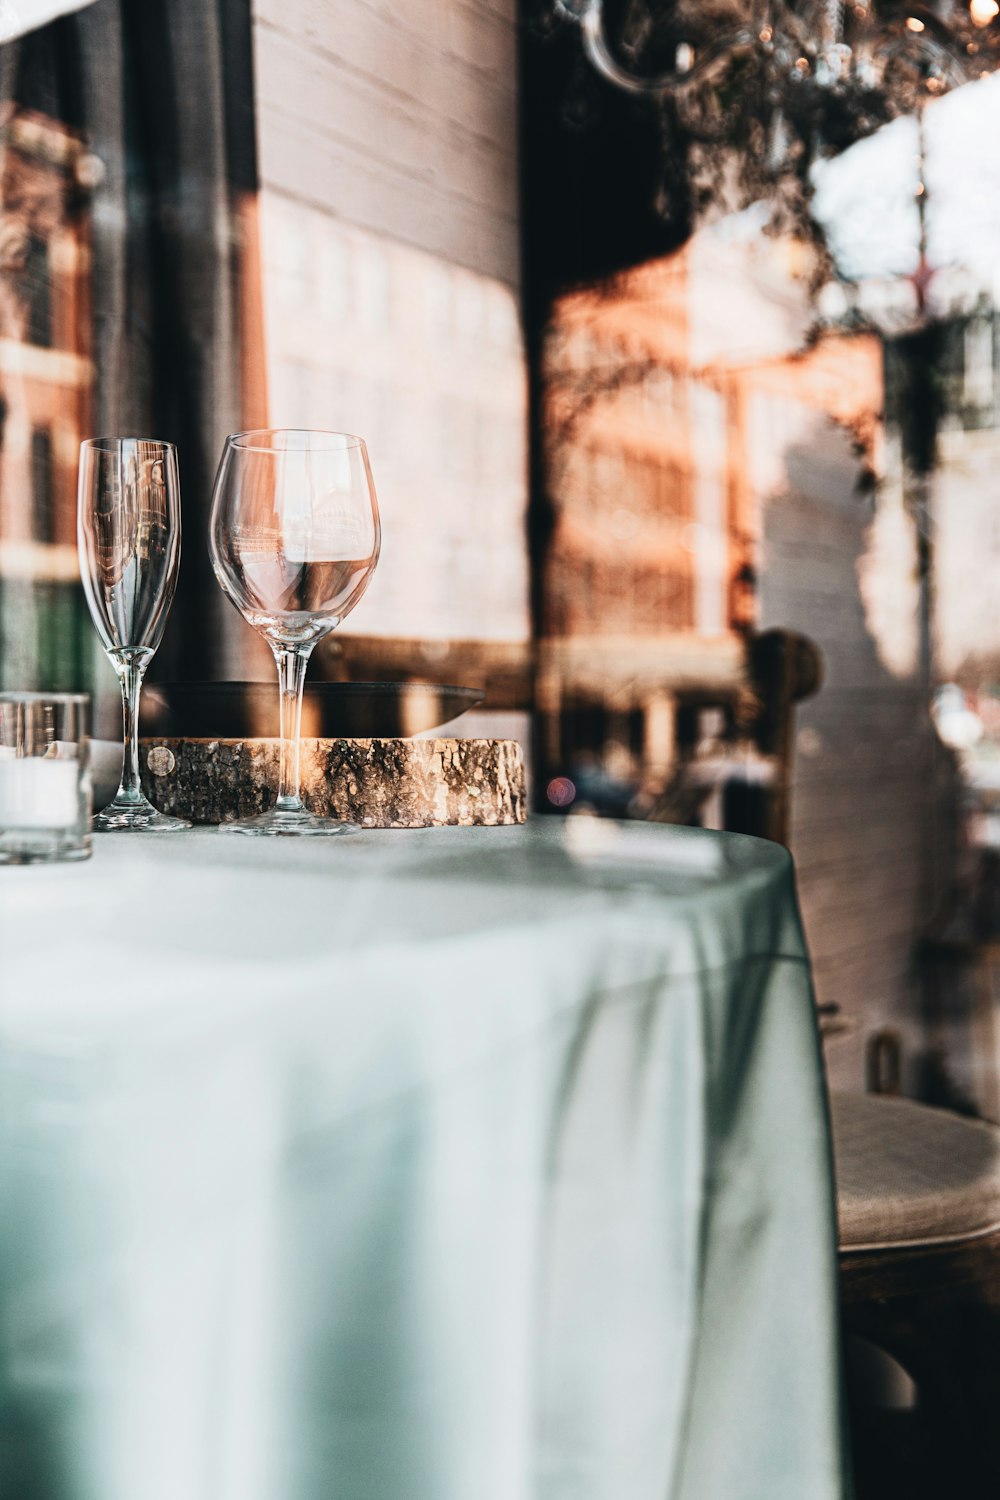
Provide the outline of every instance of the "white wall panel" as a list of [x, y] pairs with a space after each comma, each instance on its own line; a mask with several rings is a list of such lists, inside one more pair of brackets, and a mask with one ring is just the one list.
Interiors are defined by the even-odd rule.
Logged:
[[269, 404], [271, 423], [359, 430], [368, 440], [383, 513], [384, 549], [375, 583], [348, 629], [368, 635], [524, 641], [528, 633], [526, 380], [517, 288], [519, 270], [515, 0], [471, 4], [463, 0], [255, 0], [255, 51]]

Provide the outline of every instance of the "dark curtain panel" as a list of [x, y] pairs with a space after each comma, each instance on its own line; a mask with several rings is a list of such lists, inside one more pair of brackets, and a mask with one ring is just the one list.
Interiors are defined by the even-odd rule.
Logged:
[[0, 106], [58, 122], [81, 140], [73, 190], [86, 197], [84, 251], [90, 267], [80, 292], [89, 302], [89, 352], [96, 372], [87, 417], [91, 433], [149, 435], [178, 444], [182, 486], [184, 539], [180, 579], [172, 616], [150, 675], [164, 679], [221, 676], [223, 601], [212, 575], [205, 544], [211, 486], [222, 439], [227, 432], [262, 419], [259, 322], [247, 313], [254, 306], [256, 169], [249, 0], [99, 0], [93, 6], [0, 49]]

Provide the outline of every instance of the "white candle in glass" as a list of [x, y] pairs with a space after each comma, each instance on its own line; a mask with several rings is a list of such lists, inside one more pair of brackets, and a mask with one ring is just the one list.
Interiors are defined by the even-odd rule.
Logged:
[[80, 817], [79, 783], [80, 765], [76, 759], [57, 759], [51, 756], [14, 756], [0, 754], [0, 828], [8, 830], [75, 828]]

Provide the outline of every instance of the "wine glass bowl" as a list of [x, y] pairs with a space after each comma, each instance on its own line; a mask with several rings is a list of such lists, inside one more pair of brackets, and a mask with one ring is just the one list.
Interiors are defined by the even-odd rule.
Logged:
[[340, 624], [362, 598], [377, 565], [380, 546], [379, 512], [366, 446], [363, 439], [344, 433], [268, 428], [227, 437], [214, 488], [210, 543], [213, 567], [221, 587], [246, 620], [270, 644], [279, 672], [281, 751], [279, 790], [274, 808], [259, 817], [222, 825], [224, 830], [252, 834], [337, 834], [352, 828], [336, 819], [314, 817], [302, 804], [299, 792], [298, 748], [302, 693], [308, 659], [314, 646]]
[[111, 437], [88, 439], [81, 444], [78, 492], [78, 545], [83, 586], [91, 617], [106, 653], [119, 678], [123, 700], [124, 748], [121, 783], [113, 802], [93, 819], [95, 831], [172, 831], [191, 825], [158, 812], [141, 792], [138, 762], [138, 705], [143, 675], [162, 638], [177, 582], [181, 542], [180, 493], [176, 449], [169, 443], [151, 439]]

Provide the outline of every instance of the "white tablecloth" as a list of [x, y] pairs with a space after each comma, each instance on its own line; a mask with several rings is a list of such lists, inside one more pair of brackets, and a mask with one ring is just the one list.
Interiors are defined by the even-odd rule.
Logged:
[[732, 836], [575, 820], [510, 829], [379, 832], [331, 842], [249, 841], [215, 833], [98, 837], [90, 864], [0, 870], [0, 1496], [46, 1500], [831, 1500], [843, 1496], [832, 1195], [817, 1033], [789, 858], [779, 847]]

